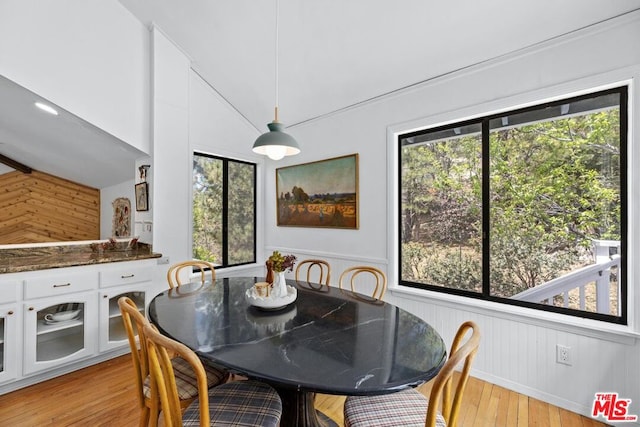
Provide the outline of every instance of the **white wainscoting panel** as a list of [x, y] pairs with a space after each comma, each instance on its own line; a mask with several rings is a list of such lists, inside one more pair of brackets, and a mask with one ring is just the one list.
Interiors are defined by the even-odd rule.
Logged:
[[[632, 399], [631, 412], [635, 415], [640, 415], [640, 353], [636, 339], [629, 342], [618, 342], [569, 332], [524, 321], [515, 315], [511, 318], [493, 316], [434, 302], [432, 298], [403, 297], [401, 293], [388, 293], [385, 299], [422, 318], [435, 327], [449, 346], [458, 326], [466, 320], [473, 320], [479, 325], [482, 335], [481, 346], [473, 368], [472, 375], [489, 382], [589, 417], [596, 392], [617, 392], [621, 398]], [[556, 362], [556, 344], [570, 347], [572, 364], [568, 366]], [[629, 426], [640, 424], [624, 423]]]

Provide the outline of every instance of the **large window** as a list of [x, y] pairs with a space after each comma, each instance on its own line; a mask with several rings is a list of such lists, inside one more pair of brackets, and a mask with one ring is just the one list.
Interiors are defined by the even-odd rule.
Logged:
[[255, 262], [256, 256], [256, 191], [256, 164], [198, 153], [194, 153], [193, 160], [193, 258], [212, 262], [216, 266], [225, 267]]
[[400, 182], [400, 284], [626, 324], [626, 174], [627, 88], [622, 87], [399, 136]]

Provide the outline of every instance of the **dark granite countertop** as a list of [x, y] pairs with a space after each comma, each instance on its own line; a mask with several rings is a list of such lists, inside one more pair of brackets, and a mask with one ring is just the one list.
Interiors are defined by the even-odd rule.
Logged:
[[130, 247], [127, 242], [118, 242], [111, 245], [105, 242], [106, 249], [100, 244], [90, 244], [47, 246], [41, 246], [18, 248], [0, 249], [0, 274], [21, 272], [57, 268], [107, 263], [159, 258], [162, 254], [152, 252], [150, 244], [138, 243]]

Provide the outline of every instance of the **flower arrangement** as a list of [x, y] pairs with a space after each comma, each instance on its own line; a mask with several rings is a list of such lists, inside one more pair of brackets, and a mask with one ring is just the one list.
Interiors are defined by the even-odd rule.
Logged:
[[274, 272], [292, 271], [295, 264], [296, 258], [294, 255], [283, 255], [278, 251], [274, 251], [270, 257], [269, 257], [267, 262], [271, 263], [271, 267]]

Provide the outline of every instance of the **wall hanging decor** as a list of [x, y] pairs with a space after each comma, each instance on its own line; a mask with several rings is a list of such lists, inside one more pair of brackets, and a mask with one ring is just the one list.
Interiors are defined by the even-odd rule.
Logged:
[[277, 226], [321, 227], [355, 229], [359, 227], [358, 188], [358, 154], [350, 155], [276, 169], [277, 213]]
[[115, 199], [112, 203], [113, 208], [112, 231], [112, 236], [117, 237], [129, 237], [131, 234], [131, 201], [127, 198], [122, 197]]
[[148, 211], [148, 182], [142, 182], [135, 185], [136, 209], [136, 211]]

